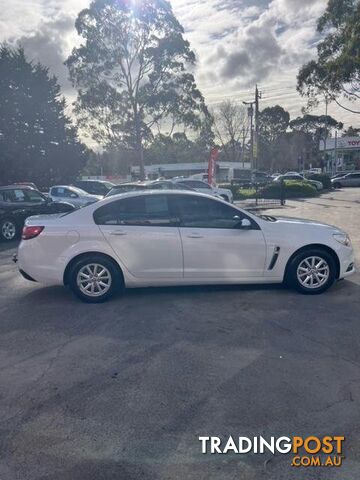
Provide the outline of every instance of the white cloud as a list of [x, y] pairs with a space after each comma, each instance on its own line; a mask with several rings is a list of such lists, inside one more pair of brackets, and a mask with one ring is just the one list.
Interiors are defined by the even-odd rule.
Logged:
[[[257, 82], [263, 91], [262, 107], [278, 103], [289, 109], [292, 116], [298, 116], [304, 102], [296, 92], [296, 75], [300, 66], [314, 56], [316, 44], [319, 38], [316, 32], [316, 21], [325, 8], [327, 0], [170, 0], [176, 15], [185, 28], [186, 36], [197, 56], [196, 79], [209, 105], [227, 98], [242, 100], [251, 99], [254, 87]], [[63, 64], [71, 49], [79, 40], [73, 25], [78, 12], [89, 4], [89, 0], [14, 0], [0, 0], [1, 15], [0, 24], [0, 41], [9, 40], [13, 42], [20, 39], [29, 56], [46, 64], [58, 77], [68, 98], [74, 96], [67, 79], [67, 72]], [[352, 116], [332, 105], [329, 111], [343, 121], [348, 122], [354, 121]]]

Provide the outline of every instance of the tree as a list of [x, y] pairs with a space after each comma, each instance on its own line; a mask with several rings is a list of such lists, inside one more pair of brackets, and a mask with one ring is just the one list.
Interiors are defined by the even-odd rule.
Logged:
[[228, 161], [237, 162], [242, 158], [244, 146], [244, 140], [248, 129], [246, 119], [246, 112], [244, 107], [232, 101], [225, 101], [212, 111], [213, 119], [213, 127], [215, 135], [215, 141], [222, 147], [222, 156], [226, 158]]
[[277, 105], [275, 106], [266, 108], [259, 113], [259, 121], [258, 130], [259, 134], [258, 141], [258, 148], [259, 166], [263, 168], [273, 170], [276, 164], [275, 147], [280, 137], [285, 134], [289, 124], [290, 116], [288, 112], [282, 107]]
[[354, 126], [349, 126], [343, 133], [342, 137], [349, 136], [360, 136], [360, 128], [352, 127]]
[[79, 89], [76, 110], [81, 124], [92, 138], [107, 148], [123, 147], [136, 149], [142, 179], [144, 175], [144, 157], [143, 150], [145, 143], [153, 137], [151, 128], [165, 121], [170, 127], [170, 135], [180, 125], [197, 129], [201, 128], [202, 123], [208, 114], [203, 98], [195, 83], [194, 77], [187, 69], [195, 64], [195, 57], [188, 42], [183, 39], [183, 29], [173, 14], [170, 4], [167, 0], [93, 0], [90, 7], [80, 12], [76, 21], [77, 32], [84, 39], [84, 43], [74, 50], [66, 62], [72, 82]]
[[47, 186], [53, 182], [67, 181], [76, 176], [86, 162], [87, 156], [87, 149], [78, 139], [76, 130], [69, 119], [65, 114], [65, 101], [60, 92], [60, 88], [55, 77], [49, 75], [48, 69], [40, 64], [34, 64], [26, 59], [22, 48], [14, 49], [2, 44], [0, 51], [0, 178], [3, 183], [10, 183], [16, 181], [32, 181], [42, 186]]
[[318, 160], [319, 154], [319, 145], [320, 141], [326, 142], [326, 139], [330, 136], [333, 129], [341, 130], [343, 128], [343, 124], [332, 117], [327, 115], [314, 115], [306, 114], [301, 117], [298, 117], [290, 122], [289, 127], [295, 132], [301, 132], [307, 135], [307, 140], [304, 147], [305, 157], [314, 161]]
[[281, 134], [285, 132], [289, 124], [290, 117], [289, 113], [282, 107], [278, 105], [266, 108], [259, 113], [259, 135], [269, 143], [273, 143]]
[[318, 104], [318, 97], [325, 95], [329, 100], [333, 101], [341, 107], [353, 113], [359, 114], [360, 110], [346, 107], [337, 99], [341, 95], [354, 102], [358, 101], [360, 97], [360, 2], [356, 0], [329, 0], [327, 7], [323, 15], [318, 19], [317, 31], [325, 37], [317, 46], [317, 59], [309, 62], [300, 69], [297, 79], [297, 88], [300, 94], [309, 98], [308, 106], [311, 107]]

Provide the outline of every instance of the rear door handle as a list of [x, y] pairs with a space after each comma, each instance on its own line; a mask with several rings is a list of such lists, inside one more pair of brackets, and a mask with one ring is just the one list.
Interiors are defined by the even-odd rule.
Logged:
[[111, 231], [110, 234], [110, 235], [119, 236], [123, 236], [128, 234], [124, 231], [120, 230], [113, 230], [115, 231]]
[[186, 236], [189, 238], [203, 238], [203, 235], [196, 233], [192, 233]]

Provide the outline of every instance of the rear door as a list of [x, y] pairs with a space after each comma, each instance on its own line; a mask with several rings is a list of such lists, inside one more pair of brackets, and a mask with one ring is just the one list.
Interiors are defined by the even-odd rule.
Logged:
[[[173, 195], [180, 221], [180, 231], [182, 242], [184, 258], [184, 277], [196, 279], [233, 280], [251, 279], [253, 277], [261, 277], [264, 273], [266, 254], [265, 242], [263, 234], [257, 223], [238, 210], [217, 200], [195, 195], [180, 195]], [[242, 229], [238, 228], [242, 218], [248, 218], [251, 223], [250, 229]]]
[[353, 173], [348, 176], [349, 180], [348, 182], [347, 180], [348, 185], [351, 186], [356, 187], [360, 186], [360, 173]]
[[178, 226], [178, 220], [172, 213], [168, 196], [159, 192], [159, 194], [142, 195], [121, 199], [100, 207], [94, 214], [94, 219], [117, 256], [133, 276], [141, 278], [148, 278], [154, 280], [164, 278], [183, 278], [183, 260], [180, 236]]

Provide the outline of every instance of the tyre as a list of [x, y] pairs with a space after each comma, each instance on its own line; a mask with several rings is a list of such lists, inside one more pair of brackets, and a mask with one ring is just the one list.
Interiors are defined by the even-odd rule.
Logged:
[[334, 188], [337, 189], [341, 188], [341, 184], [337, 182], [336, 181], [333, 185]]
[[223, 194], [219, 196], [221, 196], [226, 202], [229, 202], [229, 199], [227, 195]]
[[318, 294], [322, 293], [332, 286], [336, 278], [336, 264], [334, 258], [326, 251], [322, 249], [308, 249], [297, 254], [291, 261], [288, 267], [286, 278], [288, 284], [303, 294]]
[[102, 255], [95, 255], [84, 256], [73, 265], [69, 274], [69, 285], [74, 294], [83, 301], [89, 303], [100, 303], [106, 301], [123, 288], [124, 284], [122, 274], [119, 267], [113, 261]]
[[11, 241], [17, 238], [19, 234], [19, 228], [17, 224], [13, 219], [9, 218], [6, 218], [0, 221], [0, 238], [5, 241]]

